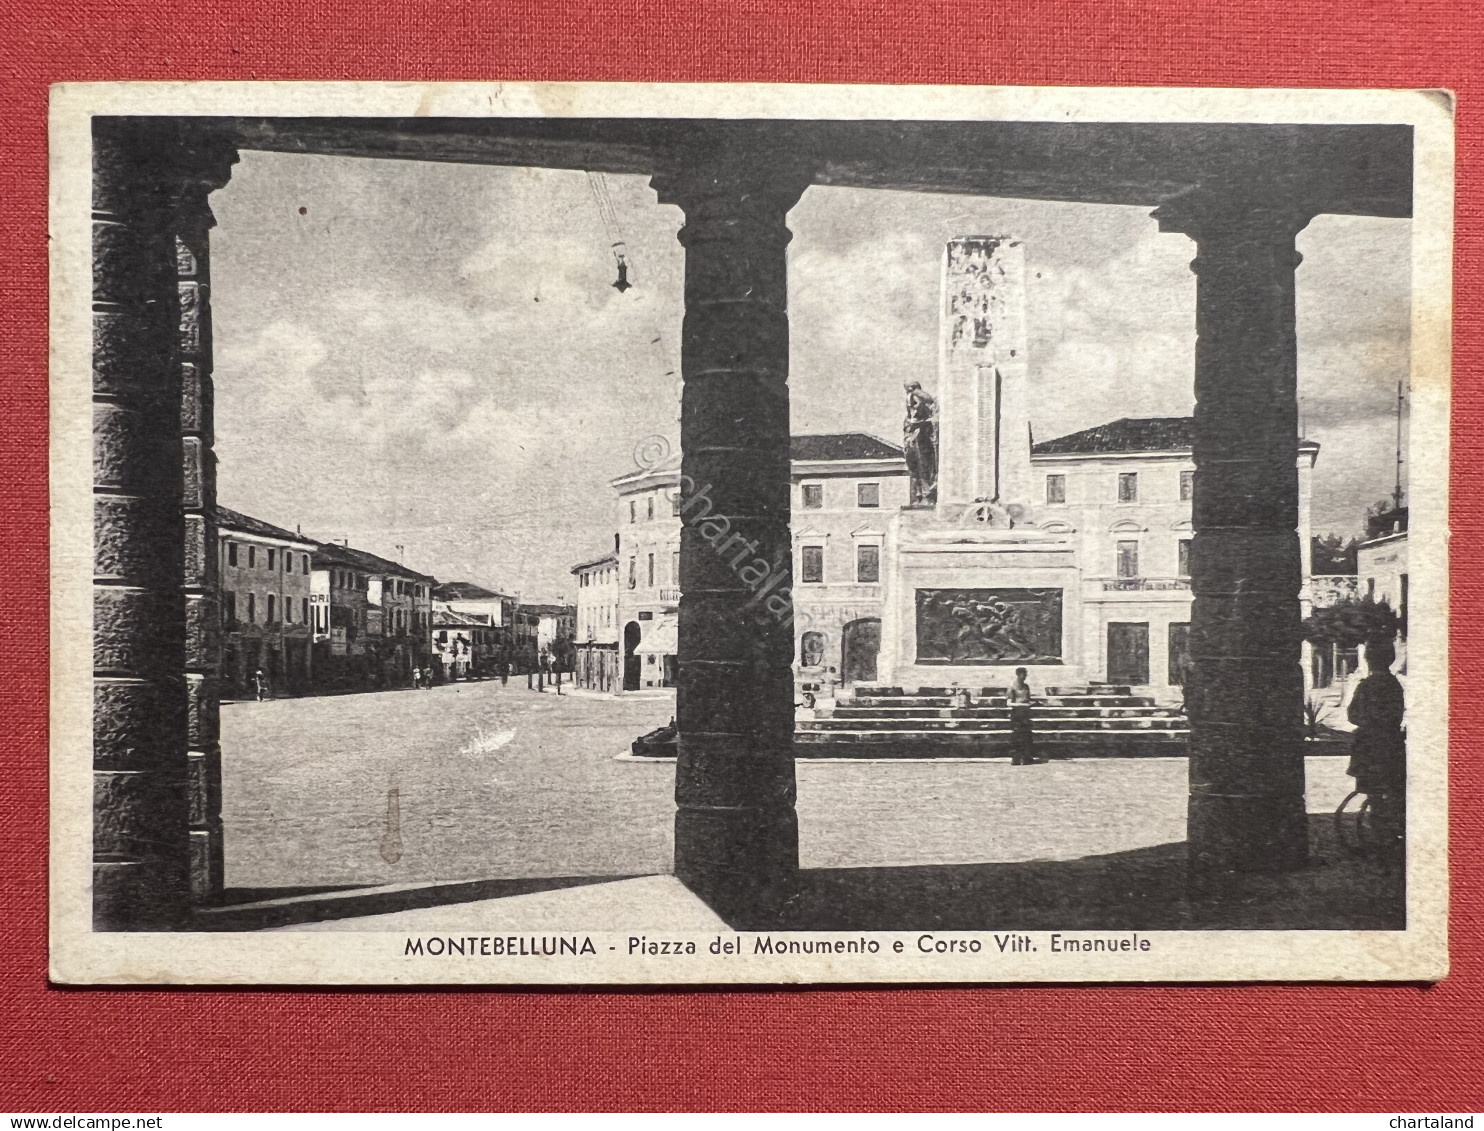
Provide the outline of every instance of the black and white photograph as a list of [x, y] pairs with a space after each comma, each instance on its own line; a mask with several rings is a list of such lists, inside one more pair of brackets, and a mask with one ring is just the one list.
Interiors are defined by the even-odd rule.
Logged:
[[1447, 532], [1452, 103], [1431, 92], [268, 83], [71, 85], [53, 88], [52, 978], [62, 982], [478, 983], [1012, 982], [1437, 979], [1447, 972]]

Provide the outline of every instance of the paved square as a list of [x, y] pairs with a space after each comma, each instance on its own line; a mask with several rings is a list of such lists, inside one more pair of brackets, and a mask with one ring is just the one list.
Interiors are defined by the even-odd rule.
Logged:
[[[226, 885], [239, 889], [565, 876], [631, 876], [668, 872], [671, 867], [674, 763], [617, 760], [637, 735], [669, 721], [674, 709], [671, 697], [604, 698], [534, 693], [520, 679], [404, 691], [227, 704], [222, 710]], [[804, 761], [797, 765], [802, 866], [820, 868], [1070, 859], [1184, 840], [1187, 765], [1183, 759], [1097, 759], [1016, 768], [1005, 762], [900, 762]], [[1332, 810], [1349, 788], [1342, 757], [1309, 759], [1309, 809]]]

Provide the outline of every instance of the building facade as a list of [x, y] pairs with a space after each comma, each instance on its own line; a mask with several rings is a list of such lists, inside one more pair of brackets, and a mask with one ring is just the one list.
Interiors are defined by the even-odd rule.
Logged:
[[[441, 610], [469, 619], [469, 624], [483, 624], [487, 630], [479, 634], [482, 643], [474, 643], [470, 662], [474, 675], [496, 675], [500, 665], [508, 663], [514, 668], [516, 657], [515, 621], [518, 601], [512, 596], [494, 591], [471, 582], [459, 581], [436, 584], [433, 591], [433, 603], [435, 620]], [[456, 621], [451, 617], [443, 629], [455, 627]], [[439, 652], [437, 635], [435, 631], [434, 652]]]
[[620, 660], [618, 648], [619, 618], [619, 570], [617, 553], [610, 553], [602, 557], [578, 564], [571, 569], [576, 583], [576, 597], [574, 631], [574, 680], [577, 686], [596, 691], [611, 692], [618, 689], [621, 683]]
[[314, 668], [310, 641], [312, 556], [317, 544], [301, 535], [223, 507], [218, 507], [218, 550], [220, 559], [221, 667], [224, 694], [243, 697], [254, 693], [254, 675], [261, 670], [271, 693], [303, 694], [310, 688]]
[[1369, 518], [1367, 525], [1367, 539], [1357, 547], [1357, 586], [1359, 594], [1387, 604], [1398, 617], [1397, 670], [1405, 671], [1409, 593], [1408, 540], [1408, 509], [1403, 507]]
[[492, 625], [488, 614], [464, 613], [435, 602], [432, 613], [431, 644], [431, 669], [426, 676], [435, 682], [450, 682], [496, 674], [495, 659], [498, 649], [498, 630]]
[[678, 630], [680, 537], [681, 533], [680, 456], [676, 453], [657, 464], [614, 479], [611, 483], [617, 495], [617, 532], [615, 543], [617, 574], [617, 644], [620, 688], [627, 691], [674, 686]]
[[568, 672], [572, 671], [576, 612], [575, 606], [555, 603], [529, 603], [520, 606], [520, 612], [534, 622], [534, 645], [538, 663], [544, 670]]
[[414, 668], [427, 670], [431, 660], [432, 591], [436, 579], [375, 555], [343, 544], [321, 543], [315, 553], [315, 570], [312, 579], [312, 604], [324, 612], [314, 623], [314, 642], [321, 686], [361, 689], [410, 686]]

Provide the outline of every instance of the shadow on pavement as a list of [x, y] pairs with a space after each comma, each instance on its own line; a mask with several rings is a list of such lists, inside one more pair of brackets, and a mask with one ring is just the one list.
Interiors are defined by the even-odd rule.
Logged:
[[1330, 815], [1309, 816], [1311, 863], [1302, 872], [1274, 875], [1223, 874], [1194, 884], [1188, 875], [1186, 845], [1182, 842], [1066, 861], [803, 870], [796, 895], [774, 914], [723, 916], [738, 930], [1207, 930], [1224, 929], [1311, 930], [1402, 929], [1405, 925], [1404, 877], [1400, 865], [1349, 855], [1338, 842]]
[[228, 889], [221, 904], [198, 910], [188, 929], [199, 931], [240, 931], [265, 929], [458, 904], [633, 879], [633, 875], [591, 876], [499, 879], [387, 887]]

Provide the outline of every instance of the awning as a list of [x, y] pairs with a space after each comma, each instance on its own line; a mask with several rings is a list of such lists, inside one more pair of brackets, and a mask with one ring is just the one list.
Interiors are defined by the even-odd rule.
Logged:
[[677, 639], [677, 625], [673, 623], [661, 623], [654, 626], [634, 649], [634, 654], [676, 655], [678, 650]]

